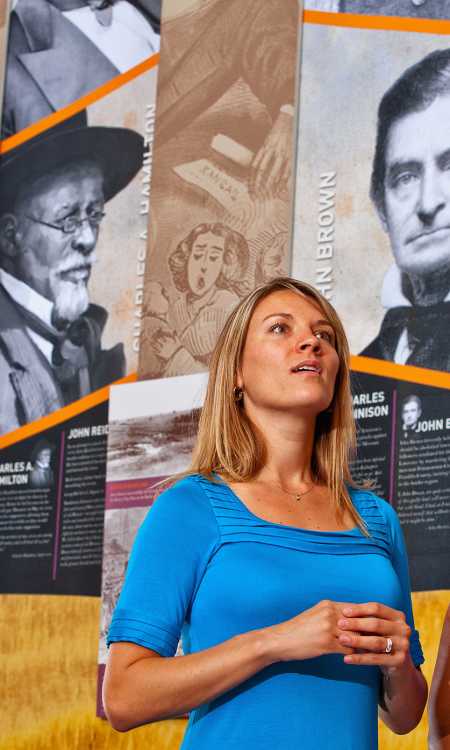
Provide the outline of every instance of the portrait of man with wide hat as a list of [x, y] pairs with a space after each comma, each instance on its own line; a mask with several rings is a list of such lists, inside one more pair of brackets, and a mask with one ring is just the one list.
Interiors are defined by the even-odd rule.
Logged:
[[79, 117], [50, 131], [7, 154], [0, 163], [0, 435], [37, 419], [125, 375], [125, 360], [123, 346], [120, 342], [110, 349], [102, 349], [102, 335], [109, 314], [102, 306], [90, 302], [88, 284], [96, 258], [95, 253], [107, 203], [130, 183], [142, 165], [144, 143], [141, 136], [130, 128], [90, 127]]
[[65, 107], [120, 74], [149, 58], [159, 50], [161, 0], [13, 0], [10, 21], [2, 123], [2, 139], [10, 136], [46, 116]]

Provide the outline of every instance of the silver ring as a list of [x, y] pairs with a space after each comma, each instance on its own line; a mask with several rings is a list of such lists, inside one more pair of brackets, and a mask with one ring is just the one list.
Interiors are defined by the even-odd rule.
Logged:
[[386, 654], [390, 654], [392, 652], [393, 646], [393, 642], [391, 638], [387, 637], [386, 640], [387, 641], [385, 651]]

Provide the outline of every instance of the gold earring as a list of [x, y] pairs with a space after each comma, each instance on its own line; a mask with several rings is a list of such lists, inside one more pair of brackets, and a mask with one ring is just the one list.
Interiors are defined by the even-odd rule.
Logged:
[[240, 402], [243, 398], [243, 391], [241, 387], [235, 386], [233, 389], [233, 397], [235, 402]]

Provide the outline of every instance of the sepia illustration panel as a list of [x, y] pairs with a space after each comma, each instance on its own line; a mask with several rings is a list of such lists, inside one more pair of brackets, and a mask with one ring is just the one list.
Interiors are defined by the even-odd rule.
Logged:
[[291, 220], [291, 180], [299, 9], [298, 0], [251, 2], [208, 0], [202, 3], [168, 3], [169, 16], [165, 19], [158, 90], [152, 186], [152, 210], [146, 278], [142, 342], [139, 360], [139, 378], [147, 379], [205, 371], [212, 348], [230, 309], [254, 286], [288, 270]]

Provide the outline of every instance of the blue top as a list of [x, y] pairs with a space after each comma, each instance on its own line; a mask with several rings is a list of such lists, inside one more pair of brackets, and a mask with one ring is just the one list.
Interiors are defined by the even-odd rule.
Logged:
[[[108, 643], [127, 640], [172, 657], [182, 633], [184, 653], [192, 653], [216, 645], [240, 633], [278, 623], [296, 615], [324, 599], [351, 602], [377, 601], [403, 611], [413, 631], [410, 643], [412, 659], [417, 666], [424, 661], [418, 635], [414, 629], [407, 560], [401, 528], [392, 506], [368, 491], [351, 490], [352, 502], [368, 526], [369, 538], [357, 528], [339, 532], [315, 531], [264, 521], [253, 514], [224, 482], [214, 483], [196, 474], [177, 483], [158, 497], [138, 533], [129, 562], [126, 579], [110, 628]], [[381, 674], [378, 667], [344, 664], [343, 655], [333, 654], [311, 659], [273, 664], [218, 698], [191, 712], [182, 748], [186, 750], [208, 750], [225, 747], [229, 750], [313, 750], [375, 750], [377, 746], [377, 707]]]

